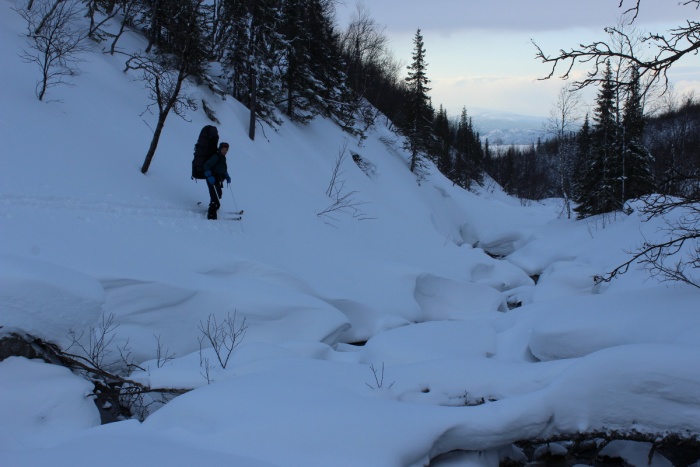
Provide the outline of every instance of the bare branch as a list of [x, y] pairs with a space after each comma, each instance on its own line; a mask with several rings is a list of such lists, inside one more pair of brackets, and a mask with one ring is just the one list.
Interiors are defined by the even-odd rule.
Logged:
[[68, 79], [79, 74], [78, 64], [82, 62], [80, 55], [88, 50], [85, 40], [88, 34], [77, 25], [80, 5], [79, 0], [57, 0], [51, 5], [45, 2], [39, 2], [35, 9], [15, 9], [27, 22], [29, 48], [23, 50], [21, 57], [24, 62], [36, 64], [41, 71], [41, 77], [37, 83], [35, 92], [38, 99], [43, 101], [47, 91], [50, 87], [69, 83]]
[[344, 214], [348, 214], [355, 218], [362, 220], [368, 219], [360, 209], [361, 206], [368, 203], [355, 199], [356, 191], [349, 191], [345, 189], [346, 180], [339, 178], [343, 173], [341, 168], [347, 157], [347, 139], [339, 151], [334, 165], [329, 183], [325, 194], [333, 200], [332, 204], [316, 213], [318, 217], [324, 216], [336, 221], [338, 220], [331, 216], [337, 213]]
[[[222, 322], [218, 322], [215, 315], [210, 314], [207, 321], [206, 326], [200, 320], [199, 328], [205, 338], [211, 345], [222, 368], [225, 369], [228, 363], [233, 351], [241, 342], [247, 330], [248, 326], [244, 317], [240, 325], [236, 325], [236, 320], [237, 312], [234, 311], [233, 317], [229, 314]], [[204, 340], [200, 340], [200, 348], [203, 341]], [[207, 363], [207, 376], [209, 371]]]
[[[634, 39], [621, 28], [611, 27], [604, 29], [609, 36], [608, 41], [598, 41], [588, 44], [582, 44], [567, 50], [561, 49], [557, 54], [547, 54], [533, 42], [536, 48], [536, 58], [551, 66], [549, 73], [543, 79], [549, 79], [558, 73], [563, 80], [569, 78], [576, 64], [588, 64], [590, 68], [585, 78], [574, 83], [579, 89], [594, 84], [600, 83], [602, 79], [599, 72], [607, 60], [618, 60], [626, 67], [636, 67], [639, 71], [640, 77], [645, 79], [647, 83], [644, 93], [653, 85], [659, 83], [666, 88], [669, 84], [668, 71], [675, 63], [683, 58], [696, 55], [700, 49], [700, 21], [688, 20], [682, 24], [663, 33], [648, 33], [640, 38], [643, 49], [633, 47]], [[626, 24], [632, 24], [638, 16], [641, 0], [636, 0], [632, 6], [624, 11], [623, 16], [630, 17]], [[687, 0], [682, 5], [695, 5], [696, 10], [700, 4], [700, 0]], [[621, 43], [624, 47], [614, 47], [609, 44]], [[620, 0], [618, 5], [621, 9], [626, 0]], [[622, 81], [619, 85], [630, 85]]]
[[672, 198], [655, 194], [644, 199], [645, 205], [641, 212], [647, 215], [647, 220], [659, 216], [663, 217], [672, 212], [680, 211], [680, 215], [672, 220], [666, 219], [666, 227], [663, 231], [669, 239], [661, 242], [645, 242], [633, 253], [630, 259], [603, 276], [594, 277], [595, 283], [609, 282], [616, 277], [628, 271], [630, 266], [635, 263], [641, 264], [651, 272], [653, 276], [659, 277], [665, 281], [682, 282], [700, 289], [700, 276], [692, 270], [700, 271], [700, 203], [695, 199]]

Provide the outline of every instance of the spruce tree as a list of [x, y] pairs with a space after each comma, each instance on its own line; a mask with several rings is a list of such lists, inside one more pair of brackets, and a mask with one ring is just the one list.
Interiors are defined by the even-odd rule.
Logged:
[[293, 120], [306, 123], [319, 114], [330, 117], [345, 129], [351, 132], [354, 122], [353, 117], [352, 94], [346, 83], [341, 54], [340, 39], [333, 26], [333, 3], [329, 0], [283, 0], [282, 15], [280, 29], [286, 47], [283, 62], [282, 97], [278, 100], [284, 103], [285, 113]]
[[653, 157], [644, 145], [644, 136], [645, 122], [639, 84], [639, 72], [633, 69], [631, 84], [625, 104], [623, 121], [624, 135], [624, 169], [622, 199], [624, 201], [652, 193], [654, 189], [654, 181], [651, 169], [653, 162]]
[[469, 135], [470, 129], [470, 123], [466, 108], [463, 108], [458, 121], [457, 126], [455, 142], [456, 155], [455, 174], [455, 182], [464, 188], [469, 188], [471, 182], [469, 174], [471, 172], [470, 167], [469, 153], [470, 149], [470, 139]]
[[354, 119], [354, 111], [352, 91], [347, 84], [347, 79], [341, 54], [340, 35], [336, 32], [333, 22], [333, 3], [329, 0], [309, 0], [310, 4], [306, 16], [306, 20], [310, 42], [308, 46], [310, 59], [309, 70], [314, 79], [316, 91], [314, 103], [325, 117], [332, 119], [347, 131], [353, 131]]
[[483, 157], [484, 163], [484, 173], [490, 174], [492, 170], [493, 164], [493, 159], [488, 139], [486, 139], [484, 145], [483, 149], [484, 159]]
[[469, 176], [471, 181], [480, 185], [483, 184], [483, 179], [485, 163], [484, 151], [481, 144], [479, 132], [475, 131], [471, 118], [470, 116], [469, 121], [470, 136], [469, 167], [470, 171]]
[[220, 3], [218, 24], [222, 35], [226, 31], [226, 37], [220, 40], [225, 48], [222, 64], [229, 81], [231, 95], [250, 109], [250, 119], [249, 138], [255, 139], [255, 124], [258, 118], [274, 126], [281, 123], [276, 114], [276, 103], [281, 93], [281, 84], [279, 64], [286, 45], [278, 32], [281, 15], [281, 0], [258, 0], [254, 2], [243, 0], [227, 0]]
[[306, 123], [319, 113], [318, 107], [314, 105], [317, 94], [317, 83], [313, 78], [311, 71], [311, 57], [310, 50], [311, 39], [307, 22], [307, 14], [311, 5], [311, 0], [283, 0], [282, 19], [280, 26], [280, 31], [283, 37], [286, 48], [283, 63], [282, 95], [280, 100], [284, 105], [284, 111], [288, 117], [297, 122]]
[[254, 119], [259, 118], [269, 124], [281, 124], [276, 114], [276, 100], [281, 92], [281, 84], [279, 68], [279, 61], [284, 49], [284, 43], [278, 32], [278, 26], [281, 21], [281, 13], [282, 9], [281, 0], [258, 0], [251, 3], [250, 10], [251, 20], [248, 51], [249, 60], [248, 89], [250, 98], [248, 104], [251, 114], [250, 138], [254, 139], [255, 132]]
[[595, 123], [592, 134], [592, 142], [591, 146], [592, 156], [579, 186], [580, 190], [577, 201], [579, 205], [574, 209], [580, 218], [621, 209], [622, 205], [622, 189], [623, 175], [621, 130], [618, 124], [616, 101], [616, 86], [612, 78], [612, 69], [609, 61], [606, 67], [605, 76], [598, 94], [594, 111], [594, 119]]
[[441, 105], [436, 115], [434, 124], [435, 140], [435, 145], [432, 152], [439, 171], [449, 178], [453, 177], [452, 173], [453, 169], [451, 150], [452, 146], [452, 136], [449, 122], [446, 110]]
[[251, 38], [250, 33], [251, 15], [244, 0], [226, 0], [221, 3], [218, 24], [219, 34], [224, 35], [219, 41], [225, 50], [215, 53], [223, 55], [223, 65], [226, 71], [231, 95], [237, 100], [247, 105], [249, 94], [250, 53], [249, 46]]
[[407, 86], [407, 99], [405, 107], [405, 116], [402, 127], [407, 139], [405, 148], [411, 153], [410, 170], [414, 173], [423, 169], [421, 157], [431, 147], [433, 111], [428, 94], [430, 90], [428, 86], [429, 82], [426, 72], [425, 51], [424, 44], [420, 29], [418, 29], [414, 38], [414, 51], [412, 57], [412, 63], [408, 67], [408, 76], [404, 79]]
[[463, 108], [457, 126], [455, 142], [456, 154], [457, 161], [456, 166], [455, 182], [467, 189], [475, 182], [479, 184], [483, 183], [484, 159], [484, 153], [480, 142], [479, 135], [475, 131], [472, 123], [472, 119], [468, 115], [466, 108]]

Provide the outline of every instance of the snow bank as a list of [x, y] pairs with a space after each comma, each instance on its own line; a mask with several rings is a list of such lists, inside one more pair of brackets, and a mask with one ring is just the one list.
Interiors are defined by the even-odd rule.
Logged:
[[445, 321], [433, 321], [403, 327], [387, 331], [376, 336], [369, 340], [363, 348], [361, 361], [375, 364], [377, 366], [382, 363], [390, 364], [407, 363], [443, 358], [478, 356], [489, 356], [494, 354], [496, 350], [496, 333], [492, 327], [487, 324], [475, 322]]
[[627, 430], [634, 429], [641, 432], [665, 432], [671, 429], [677, 433], [700, 433], [700, 361], [698, 347], [663, 345], [628, 345], [601, 350], [578, 361], [562, 374], [561, 378], [544, 391], [551, 402], [554, 415], [552, 430], [569, 433], [608, 429]]
[[567, 307], [547, 314], [545, 318], [533, 325], [528, 347], [534, 356], [543, 361], [580, 357], [602, 349], [627, 344], [660, 343], [686, 345], [700, 347], [700, 314], [696, 308], [687, 306], [693, 301], [700, 304], [700, 292], [688, 287], [673, 287], [584, 297]]
[[0, 254], [0, 301], [3, 305], [0, 317], [1, 332], [21, 331], [54, 342], [65, 342], [69, 330], [82, 330], [96, 323], [102, 312], [102, 306], [105, 300], [105, 291], [97, 280], [71, 269], [28, 258]]
[[490, 311], [507, 311], [507, 306], [503, 296], [496, 290], [490, 287], [470, 282], [459, 282], [451, 279], [430, 274], [421, 274], [416, 279], [414, 296], [424, 313], [424, 319], [429, 320], [457, 319], [462, 316], [475, 312]]
[[[489, 449], [508, 444], [524, 434], [535, 435], [545, 428], [549, 415], [537, 398], [525, 402], [517, 397], [507, 401], [474, 407], [438, 407], [421, 404], [403, 403], [391, 400], [386, 388], [369, 389], [365, 383], [372, 376], [362, 365], [334, 364], [322, 361], [288, 357], [241, 369], [237, 377], [218, 382], [178, 398], [151, 416], [143, 425], [149, 431], [179, 436], [185, 446], [195, 446], [257, 458], [277, 465], [292, 466], [400, 466], [425, 465], [428, 459], [455, 449]], [[309, 455], [299, 456], [301, 451]]]
[[18, 465], [8, 461], [4, 454], [4, 450], [22, 450], [52, 446], [60, 443], [87, 429], [100, 425], [100, 415], [90, 395], [94, 386], [65, 368], [19, 357], [10, 357], [0, 363], [0, 447], [5, 465]]

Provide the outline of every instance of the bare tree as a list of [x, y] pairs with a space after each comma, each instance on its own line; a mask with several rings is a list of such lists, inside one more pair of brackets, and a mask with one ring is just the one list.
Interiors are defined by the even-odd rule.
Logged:
[[120, 27], [116, 34], [113, 35], [113, 40], [110, 46], [110, 54], [114, 55], [116, 48], [116, 44], [123, 34], [128, 25], [132, 24], [139, 10], [138, 8], [139, 4], [132, 0], [119, 0], [115, 12], [120, 11], [122, 12], [122, 18], [120, 23]]
[[118, 326], [115, 322], [115, 316], [112, 312], [108, 317], [103, 314], [101, 318], [101, 322], [95, 327], [90, 327], [85, 340], [85, 332], [77, 332], [73, 330], [69, 331], [68, 336], [71, 340], [71, 344], [67, 350], [71, 350], [75, 346], [82, 354], [81, 358], [86, 362], [96, 368], [103, 369], [113, 366], [120, 361], [108, 359], [114, 350], [110, 348], [115, 336], [115, 332]]
[[87, 51], [86, 36], [86, 31], [79, 26], [80, 12], [80, 0], [59, 0], [52, 3], [45, 1], [31, 2], [24, 8], [20, 8], [16, 10], [27, 22], [29, 49], [24, 49], [21, 55], [23, 62], [36, 64], [41, 69], [41, 77], [37, 83], [35, 91], [38, 100], [43, 101], [47, 91], [51, 87], [62, 84], [68, 84], [67, 79], [79, 74], [78, 64], [82, 61], [80, 54]]
[[576, 124], [580, 119], [581, 99], [573, 85], [569, 83], [560, 89], [555, 105], [550, 111], [550, 116], [544, 127], [547, 131], [555, 135], [557, 143], [556, 172], [560, 194], [564, 201], [564, 208], [567, 218], [571, 218], [572, 180], [575, 152], [574, 144], [568, 136], [576, 129]]
[[317, 212], [318, 217], [324, 216], [334, 221], [338, 221], [332, 216], [335, 214], [347, 214], [357, 219], [364, 220], [368, 219], [359, 208], [367, 202], [360, 201], [355, 198], [357, 191], [348, 191], [345, 186], [346, 180], [342, 178], [343, 172], [342, 167], [347, 157], [347, 140], [345, 140], [342, 147], [339, 151], [335, 161], [327, 189], [325, 194], [334, 201], [321, 211]]
[[399, 82], [403, 64], [395, 62], [388, 48], [389, 40], [385, 32], [385, 27], [377, 23], [370, 15], [369, 9], [362, 3], [358, 3], [354, 14], [348, 27], [340, 37], [340, 47], [346, 63], [346, 73], [349, 85], [357, 96], [353, 106], [363, 125], [360, 138], [372, 127], [381, 113], [377, 105], [382, 100], [384, 89], [383, 83], [385, 79], [389, 82], [395, 83]]
[[[214, 314], [210, 314], [205, 325], [201, 320], [198, 327], [202, 334], [200, 341], [200, 357], [202, 347], [204, 342], [208, 341], [211, 345], [222, 369], [226, 368], [233, 351], [241, 342], [247, 331], [248, 326], [245, 316], [239, 325], [236, 322], [237, 314], [235, 311], [233, 317], [229, 313], [223, 321], [219, 322]], [[200, 363], [205, 362], [205, 367], [206, 375], [209, 375], [210, 367], [207, 359], [203, 359]], [[208, 381], [211, 379], [207, 376]]]
[[[102, 42], [109, 34], [102, 30], [102, 26], [103, 26], [117, 15], [119, 11], [119, 8], [114, 8], [116, 0], [103, 5], [106, 2], [98, 0], [86, 0], [85, 4], [87, 8], [87, 12], [86, 16], [90, 19], [90, 23], [88, 32], [88, 36], [97, 42]], [[104, 16], [100, 20], [98, 17], [100, 14]]]
[[181, 67], [176, 70], [169, 68], [167, 63], [148, 56], [136, 55], [130, 57], [126, 63], [125, 72], [130, 69], [138, 70], [142, 72], [140, 79], [145, 82], [148, 90], [150, 103], [145, 111], [151, 112], [152, 107], [157, 107], [157, 121], [149, 149], [141, 169], [141, 173], [147, 173], [156, 150], [166, 120], [171, 111], [184, 119], [188, 110], [196, 110], [197, 106], [195, 101], [188, 96], [181, 93], [183, 84], [188, 75], [186, 67]]
[[[560, 77], [567, 79], [577, 63], [588, 64], [591, 68], [583, 79], [574, 83], [576, 87], [581, 88], [593, 84], [599, 84], [602, 80], [602, 72], [609, 60], [620, 60], [627, 64], [627, 68], [637, 68], [641, 79], [647, 84], [641, 93], [645, 95], [649, 88], [656, 83], [668, 85], [668, 71], [677, 61], [697, 54], [700, 49], [700, 21], [688, 19], [677, 27], [661, 33], [648, 33], [641, 38], [641, 42], [645, 47], [634, 47], [635, 37], [619, 27], [607, 27], [606, 31], [612, 39], [606, 41], [597, 41], [566, 50], [562, 49], [556, 54], [547, 54], [537, 44], [533, 42], [537, 50], [536, 57], [551, 66], [550, 73], [543, 79], [548, 79], [561, 71]], [[643, 0], [630, 1], [619, 0], [619, 8], [624, 8], [623, 17], [627, 24], [631, 25], [636, 20]], [[679, 5], [687, 6], [696, 10], [700, 9], [700, 0], [682, 0]], [[625, 86], [632, 84], [624, 76], [619, 84]]]
[[[382, 363], [380, 371], [374, 364], [370, 364], [369, 368], [373, 375], [375, 382], [374, 384], [368, 383], [364, 383], [372, 389], [381, 389], [384, 387], [385, 367], [384, 361]], [[392, 382], [388, 387], [390, 390], [396, 382]]]
[[147, 108], [149, 112], [153, 106], [158, 108], [157, 121], [150, 146], [141, 169], [141, 173], [147, 173], [156, 150], [166, 120], [171, 111], [184, 119], [187, 110], [197, 108], [194, 99], [181, 93], [185, 80], [192, 76], [200, 76], [203, 72], [207, 58], [203, 41], [204, 33], [200, 19], [203, 0], [182, 0], [168, 4], [176, 17], [168, 24], [167, 39], [159, 42], [155, 55], [145, 54], [137, 54], [130, 57], [126, 63], [125, 72], [130, 69], [140, 70], [142, 74], [141, 78], [146, 84], [151, 102]]

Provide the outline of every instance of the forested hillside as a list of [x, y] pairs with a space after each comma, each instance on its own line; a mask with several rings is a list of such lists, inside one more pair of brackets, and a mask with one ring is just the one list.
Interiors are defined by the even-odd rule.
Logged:
[[[512, 195], [527, 200], [536, 200], [562, 196], [561, 174], [562, 154], [565, 158], [564, 173], [567, 178], [564, 188], [572, 191], [568, 194], [575, 196], [584, 188], [576, 184], [586, 167], [584, 155], [589, 154], [591, 123], [589, 119], [583, 129], [569, 130], [563, 136], [553, 135], [549, 138], [540, 140], [529, 147], [515, 146], [508, 147], [496, 157], [490, 157], [486, 170], [496, 180]], [[692, 193], [693, 186], [697, 186], [700, 151], [700, 105], [693, 95], [678, 96], [670, 92], [661, 102], [662, 106], [655, 112], [644, 117], [643, 144], [653, 158], [647, 164], [653, 179], [653, 187], [650, 192], [664, 193], [675, 196], [684, 196]]]
[[[559, 196], [566, 200], [568, 214], [575, 206], [579, 216], [622, 210], [626, 201], [645, 194], [689, 195], [698, 180], [698, 126], [697, 103], [693, 95], [677, 96], [666, 86], [650, 88], [659, 78], [652, 62], [641, 62], [632, 52], [600, 51], [595, 46], [554, 58], [538, 53], [545, 63], [595, 56], [597, 70], [581, 83], [563, 88], [545, 128], [549, 136], [526, 149], [514, 147], [494, 153], [488, 145], [499, 142], [482, 140], [465, 106], [459, 116], [448, 116], [441, 103], [436, 109], [431, 101], [427, 46], [419, 28], [415, 35], [413, 53], [406, 71], [399, 64], [409, 57], [393, 57], [388, 48], [388, 38], [366, 8], [359, 6], [346, 29], [338, 28], [333, 0], [266, 0], [257, 2], [182, 0], [155, 2], [149, 0], [29, 1], [16, 9], [26, 21], [32, 43], [24, 58], [42, 70], [36, 92], [41, 101], [53, 87], [79, 71], [79, 54], [85, 50], [85, 40], [98, 41], [105, 52], [123, 56], [126, 69], [138, 72], [150, 92], [150, 110], [157, 114], [154, 136], [141, 170], [147, 173], [167, 117], [172, 113], [184, 116], [188, 109], [203, 108], [214, 124], [218, 120], [206, 100], [196, 102], [182, 90], [185, 79], [205, 83], [222, 95], [231, 95], [250, 110], [249, 137], [254, 140], [260, 122], [278, 128], [281, 114], [295, 122], [307, 123], [318, 115], [333, 120], [351, 135], [363, 138], [381, 117], [406, 140], [406, 148], [412, 153], [410, 168], [419, 181], [424, 177], [424, 160], [431, 160], [445, 176], [464, 188], [481, 183], [486, 172], [513, 196], [533, 200]], [[662, 54], [687, 55], [698, 43], [692, 39], [698, 23], [690, 21], [688, 27], [670, 33], [669, 38], [648, 37], [659, 50], [659, 68], [672, 65]], [[577, 89], [594, 84], [600, 88], [592, 113], [584, 117]], [[147, 40], [142, 51], [124, 51], [119, 43], [129, 30]], [[84, 4], [90, 24], [87, 31], [76, 31], [72, 26]], [[642, 40], [611, 28], [609, 43]], [[662, 39], [677, 41], [665, 51]], [[49, 36], [36, 33], [49, 30]]]

